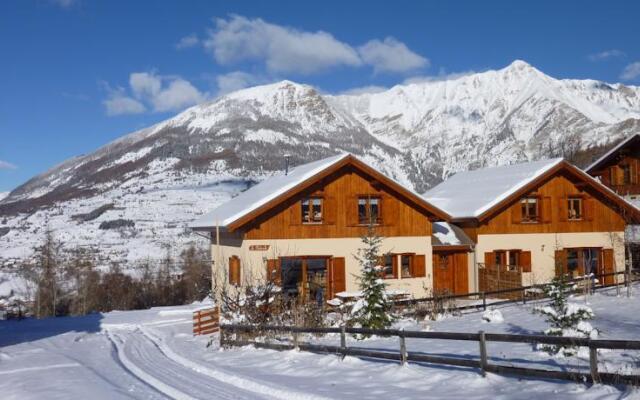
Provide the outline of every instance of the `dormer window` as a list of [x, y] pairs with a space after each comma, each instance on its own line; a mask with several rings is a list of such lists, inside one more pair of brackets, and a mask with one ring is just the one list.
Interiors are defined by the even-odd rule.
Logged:
[[323, 203], [322, 198], [316, 197], [306, 198], [302, 200], [301, 204], [302, 222], [306, 224], [318, 224], [322, 223], [323, 217]]
[[568, 213], [568, 220], [573, 221], [582, 220], [583, 216], [583, 211], [582, 198], [578, 197], [569, 197], [567, 205]]
[[538, 198], [534, 197], [528, 197], [530, 198], [525, 198], [521, 200], [522, 222], [525, 223], [535, 223], [539, 221], [539, 215]]

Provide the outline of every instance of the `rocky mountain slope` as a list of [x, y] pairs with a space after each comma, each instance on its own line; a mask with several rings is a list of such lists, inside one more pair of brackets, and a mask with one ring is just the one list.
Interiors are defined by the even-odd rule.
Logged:
[[589, 80], [555, 80], [520, 60], [503, 69], [464, 76], [456, 79], [400, 85], [383, 92], [354, 95], [324, 95], [309, 86], [287, 81], [242, 90], [191, 108], [166, 121], [121, 138], [87, 155], [73, 158], [26, 182], [0, 201], [0, 264], [26, 257], [47, 224], [69, 246], [100, 246], [106, 260], [125, 259], [131, 262], [172, 251], [197, 238], [184, 228], [190, 221], [260, 179], [282, 169], [284, 153], [290, 154], [293, 165], [345, 151], [353, 152], [408, 186], [421, 192], [459, 170], [571, 154], [584, 149], [605, 147], [629, 134], [640, 133], [640, 88]]

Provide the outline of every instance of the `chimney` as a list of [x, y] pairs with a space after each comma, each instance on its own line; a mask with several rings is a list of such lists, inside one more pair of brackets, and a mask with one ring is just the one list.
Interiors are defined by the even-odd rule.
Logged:
[[291, 157], [288, 153], [284, 155], [285, 161], [285, 175], [288, 175], [289, 170], [290, 158]]

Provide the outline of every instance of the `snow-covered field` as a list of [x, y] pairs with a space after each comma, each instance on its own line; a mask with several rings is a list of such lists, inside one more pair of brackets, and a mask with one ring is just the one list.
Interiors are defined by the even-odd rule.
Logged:
[[[16, 321], [0, 321], [0, 391], [2, 399], [107, 399], [319, 399], [430, 398], [501, 399], [560, 398], [603, 399], [640, 398], [640, 390], [628, 387], [593, 386], [550, 380], [523, 380], [489, 374], [485, 379], [472, 369], [412, 364], [402, 367], [392, 362], [377, 362], [348, 357], [344, 360], [332, 355], [318, 355], [294, 351], [280, 352], [250, 348], [220, 350], [215, 339], [211, 347], [206, 347], [207, 338], [191, 336], [192, 311], [202, 305], [192, 305], [91, 315], [87, 317]], [[530, 314], [531, 305], [512, 305], [499, 308], [505, 321], [483, 322], [481, 311], [419, 323], [404, 321], [398, 324], [408, 329], [429, 329], [441, 331], [475, 332], [482, 329], [489, 332], [538, 333], [545, 327], [542, 318]], [[589, 302], [596, 315], [593, 325], [601, 331], [601, 337], [637, 339], [640, 325], [637, 315], [640, 298], [617, 297], [614, 289], [590, 297]], [[552, 359], [526, 345], [510, 345], [491, 343], [487, 349], [492, 362], [525, 363], [533, 367], [585, 366], [588, 361], [580, 358]], [[476, 356], [478, 344], [430, 340], [407, 340], [409, 351]], [[638, 354], [603, 353], [601, 369], [615, 370], [625, 363], [625, 373], [638, 372]], [[349, 345], [397, 349], [397, 340], [373, 338], [361, 343], [349, 338]], [[326, 338], [322, 341], [332, 341], [338, 338]], [[633, 289], [640, 294], [640, 285]]]

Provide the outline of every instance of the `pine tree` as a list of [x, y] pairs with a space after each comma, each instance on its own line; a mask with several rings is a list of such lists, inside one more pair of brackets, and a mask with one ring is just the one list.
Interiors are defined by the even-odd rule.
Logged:
[[391, 314], [391, 303], [388, 298], [386, 292], [386, 285], [381, 277], [383, 267], [379, 265], [380, 255], [380, 246], [383, 239], [376, 234], [373, 224], [369, 224], [367, 233], [362, 239], [363, 247], [359, 249], [356, 257], [361, 267], [361, 272], [358, 278], [360, 290], [363, 295], [354, 306], [352, 313], [354, 321], [364, 328], [377, 329], [384, 329], [389, 327], [393, 321], [393, 317]]
[[[587, 321], [592, 319], [594, 316], [592, 309], [586, 306], [567, 302], [570, 287], [564, 274], [553, 279], [551, 283], [544, 289], [545, 295], [551, 299], [550, 305], [534, 308], [533, 312], [544, 316], [546, 322], [551, 326], [543, 332], [546, 336], [576, 337], [593, 337], [597, 336], [597, 332]], [[552, 355], [559, 354], [566, 356], [571, 356], [576, 354], [577, 350], [575, 346], [543, 345], [540, 348]]]

